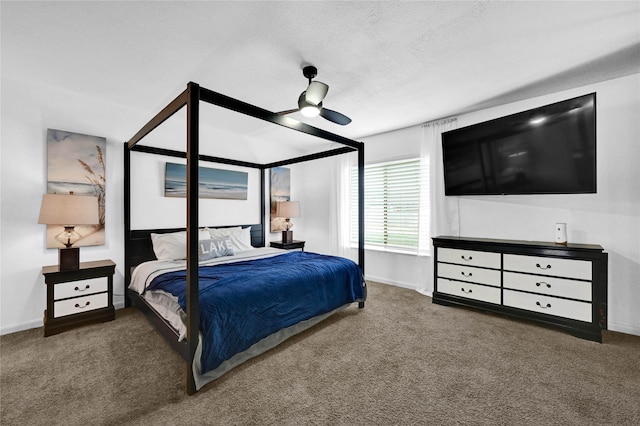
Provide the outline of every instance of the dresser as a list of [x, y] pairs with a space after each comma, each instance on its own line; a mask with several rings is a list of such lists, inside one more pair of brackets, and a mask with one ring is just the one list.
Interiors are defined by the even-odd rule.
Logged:
[[601, 342], [601, 330], [607, 328], [607, 272], [608, 256], [600, 245], [576, 244], [561, 245], [547, 242], [470, 238], [441, 236], [433, 238], [434, 250], [434, 285], [433, 302], [444, 305], [471, 307], [486, 310], [561, 328], [578, 337]]
[[44, 333], [45, 337], [60, 333], [69, 329], [86, 324], [109, 321], [115, 319], [115, 312], [113, 304], [113, 276], [115, 272], [115, 263], [110, 260], [99, 260], [101, 261], [81, 262], [78, 270], [68, 270], [60, 271], [58, 265], [46, 266], [41, 269], [47, 288], [47, 308], [44, 312]]

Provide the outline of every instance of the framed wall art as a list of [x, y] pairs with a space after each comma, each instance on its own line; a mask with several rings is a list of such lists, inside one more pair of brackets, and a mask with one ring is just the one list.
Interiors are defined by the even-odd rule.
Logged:
[[286, 230], [286, 223], [285, 218], [277, 217], [276, 214], [276, 202], [290, 201], [290, 171], [288, 168], [280, 167], [275, 167], [270, 169], [270, 232], [276, 232]]
[[[247, 200], [248, 186], [248, 173], [229, 170], [211, 168], [199, 167], [199, 192], [200, 198], [237, 200]], [[186, 164], [166, 163], [165, 172], [165, 197], [186, 197]]]
[[[81, 225], [74, 228], [81, 237], [73, 246], [86, 246], [101, 245], [105, 244], [106, 156], [106, 138], [47, 128], [47, 194], [69, 194], [89, 196], [94, 196], [98, 198], [99, 222], [93, 225]], [[47, 248], [60, 248], [65, 246], [54, 237], [65, 229], [60, 225], [47, 225], [47, 233], [46, 242]]]

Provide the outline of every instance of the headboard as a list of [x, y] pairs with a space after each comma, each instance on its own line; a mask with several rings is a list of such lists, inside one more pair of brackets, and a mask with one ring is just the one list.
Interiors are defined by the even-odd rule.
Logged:
[[[164, 228], [162, 229], [156, 229], [134, 230], [130, 230], [130, 250], [128, 262], [129, 267], [132, 268], [144, 262], [156, 259], [151, 240], [150, 233], [167, 233], [183, 231], [186, 228]], [[251, 227], [251, 243], [253, 247], [265, 247], [265, 237], [262, 224], [254, 224], [252, 225], [241, 225], [244, 228]], [[216, 229], [236, 227], [240, 225], [233, 225], [231, 226], [210, 226], [207, 228], [218, 228]]]

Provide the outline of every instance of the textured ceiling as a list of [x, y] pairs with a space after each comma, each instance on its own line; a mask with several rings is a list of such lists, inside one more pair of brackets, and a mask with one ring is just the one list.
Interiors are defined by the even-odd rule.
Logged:
[[486, 2], [142, 2], [1, 2], [2, 76], [76, 92], [127, 107], [155, 113], [185, 88], [188, 81], [273, 111], [295, 108], [298, 96], [308, 85], [300, 69], [307, 63], [319, 67], [318, 79], [331, 86], [323, 105], [352, 117], [352, 124], [342, 127], [318, 118], [304, 120], [311, 124], [354, 139], [477, 109], [640, 72], [640, 2]]

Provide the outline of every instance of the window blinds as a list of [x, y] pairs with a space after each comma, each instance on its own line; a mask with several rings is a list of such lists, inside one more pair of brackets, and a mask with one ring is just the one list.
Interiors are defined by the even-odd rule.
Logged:
[[[364, 176], [365, 186], [365, 245], [374, 246], [407, 250], [417, 253], [420, 197], [420, 163], [419, 159], [406, 160], [375, 164], [365, 166]], [[352, 169], [351, 176], [350, 207], [351, 224], [350, 229], [351, 241], [357, 243], [357, 170]]]

